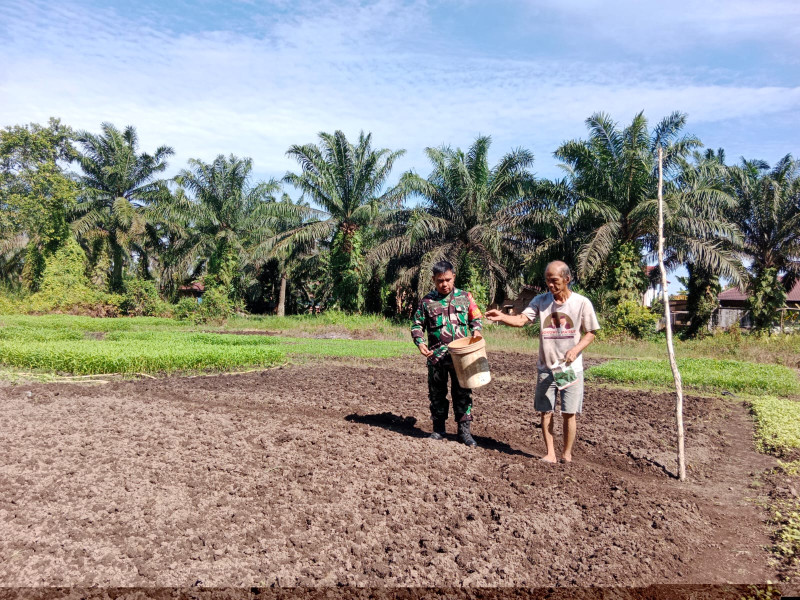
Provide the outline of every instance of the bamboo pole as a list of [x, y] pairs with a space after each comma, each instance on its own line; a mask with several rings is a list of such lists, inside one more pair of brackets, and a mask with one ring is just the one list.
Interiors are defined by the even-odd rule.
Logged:
[[676, 407], [677, 440], [678, 444], [677, 453], [679, 475], [679, 480], [683, 482], [686, 478], [684, 439], [682, 379], [676, 362], [672, 336], [672, 327], [671, 323], [666, 271], [664, 264], [664, 224], [663, 201], [663, 149], [659, 146], [658, 151], [658, 259], [661, 276], [662, 290], [666, 330], [667, 349], [677, 394]]

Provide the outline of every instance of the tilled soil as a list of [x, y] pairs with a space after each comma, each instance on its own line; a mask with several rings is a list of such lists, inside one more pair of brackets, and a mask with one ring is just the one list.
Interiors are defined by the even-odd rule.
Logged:
[[764, 512], [755, 502], [751, 479], [775, 463], [753, 450], [751, 419], [736, 399], [686, 397], [685, 410], [688, 483], [676, 481], [674, 394], [617, 390], [588, 383], [572, 465], [540, 463], [542, 444], [532, 408], [532, 357], [518, 354], [491, 354], [493, 382], [475, 392], [474, 432], [480, 447], [472, 450], [454, 440], [429, 441], [426, 372], [422, 358], [352, 362], [313, 362], [246, 374], [113, 382], [106, 385], [48, 384], [0, 386], [0, 586], [525, 586], [761, 583], [776, 579], [766, 548], [769, 542]]

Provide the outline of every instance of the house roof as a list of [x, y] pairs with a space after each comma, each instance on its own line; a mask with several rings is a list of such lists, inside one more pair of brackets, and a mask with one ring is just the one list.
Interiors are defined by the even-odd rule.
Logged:
[[[737, 287], [732, 287], [720, 293], [718, 297], [720, 301], [724, 300], [733, 301], [743, 301], [748, 298], [747, 294], [743, 292]], [[788, 293], [786, 300], [793, 302], [800, 302], [800, 279]]]
[[205, 288], [204, 284], [199, 281], [195, 281], [188, 285], [184, 285], [179, 287], [179, 291], [190, 291], [203, 292]]

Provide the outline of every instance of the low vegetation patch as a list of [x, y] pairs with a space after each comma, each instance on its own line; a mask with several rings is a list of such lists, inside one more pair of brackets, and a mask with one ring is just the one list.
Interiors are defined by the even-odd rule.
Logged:
[[198, 330], [198, 326], [185, 322], [150, 317], [106, 319], [60, 315], [37, 316], [0, 316], [0, 364], [29, 370], [86, 375], [118, 373], [123, 374], [209, 370], [220, 371], [254, 367], [268, 367], [285, 361], [287, 356], [317, 356], [371, 358], [387, 358], [417, 352], [411, 342], [246, 335], [238, 335]]
[[[684, 385], [691, 388], [706, 390], [725, 390], [733, 392], [787, 396], [800, 394], [800, 382], [792, 369], [779, 365], [755, 364], [741, 361], [687, 358], [678, 360], [678, 364]], [[591, 368], [588, 373], [591, 377], [612, 382], [668, 387], [673, 385], [673, 376], [667, 360], [649, 360], [613, 360]]]
[[[757, 397], [750, 401], [751, 408], [756, 424], [756, 439], [759, 449], [764, 452], [782, 456], [790, 455], [800, 450], [800, 402], [771, 396]], [[797, 469], [797, 461], [793, 463], [787, 463], [787, 469]]]
[[771, 524], [775, 528], [773, 553], [775, 553], [787, 580], [793, 580], [800, 572], [800, 501], [793, 499], [778, 502], [772, 506]]
[[90, 337], [79, 340], [38, 340], [34, 341], [6, 340], [0, 341], [0, 363], [14, 367], [83, 375], [117, 373], [123, 374], [165, 372], [189, 370], [225, 370], [248, 366], [270, 366], [285, 361], [285, 354], [271, 345], [267, 340], [250, 340], [243, 336], [230, 336], [214, 335], [214, 339], [206, 339], [202, 335], [165, 332], [127, 333], [118, 332], [102, 337]]

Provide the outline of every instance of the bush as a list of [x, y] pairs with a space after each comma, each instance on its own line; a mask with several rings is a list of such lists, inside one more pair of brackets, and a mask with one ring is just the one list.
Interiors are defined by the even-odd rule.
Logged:
[[132, 278], [125, 282], [126, 291], [121, 304], [121, 308], [124, 313], [130, 316], [162, 316], [168, 312], [168, 308], [166, 304], [159, 296], [155, 283], [150, 280], [146, 280], [139, 278]]
[[196, 322], [204, 322], [218, 320], [225, 320], [234, 313], [234, 306], [224, 288], [220, 286], [208, 286], [202, 296], [202, 299], [193, 317]]
[[656, 334], [655, 326], [660, 317], [648, 308], [633, 300], [623, 300], [612, 309], [606, 319], [602, 331], [605, 329], [603, 337], [618, 335], [624, 335], [640, 339], [652, 337]]
[[118, 316], [124, 298], [118, 295], [105, 293], [91, 286], [85, 274], [86, 264], [86, 254], [74, 239], [70, 238], [53, 256], [47, 259], [39, 291], [31, 296], [27, 302], [21, 307], [23, 312], [45, 313], [50, 312], [66, 312], [74, 314], [85, 314], [93, 316]]
[[199, 307], [196, 299], [192, 297], [183, 297], [173, 307], [173, 313], [174, 317], [180, 320], [192, 320]]

